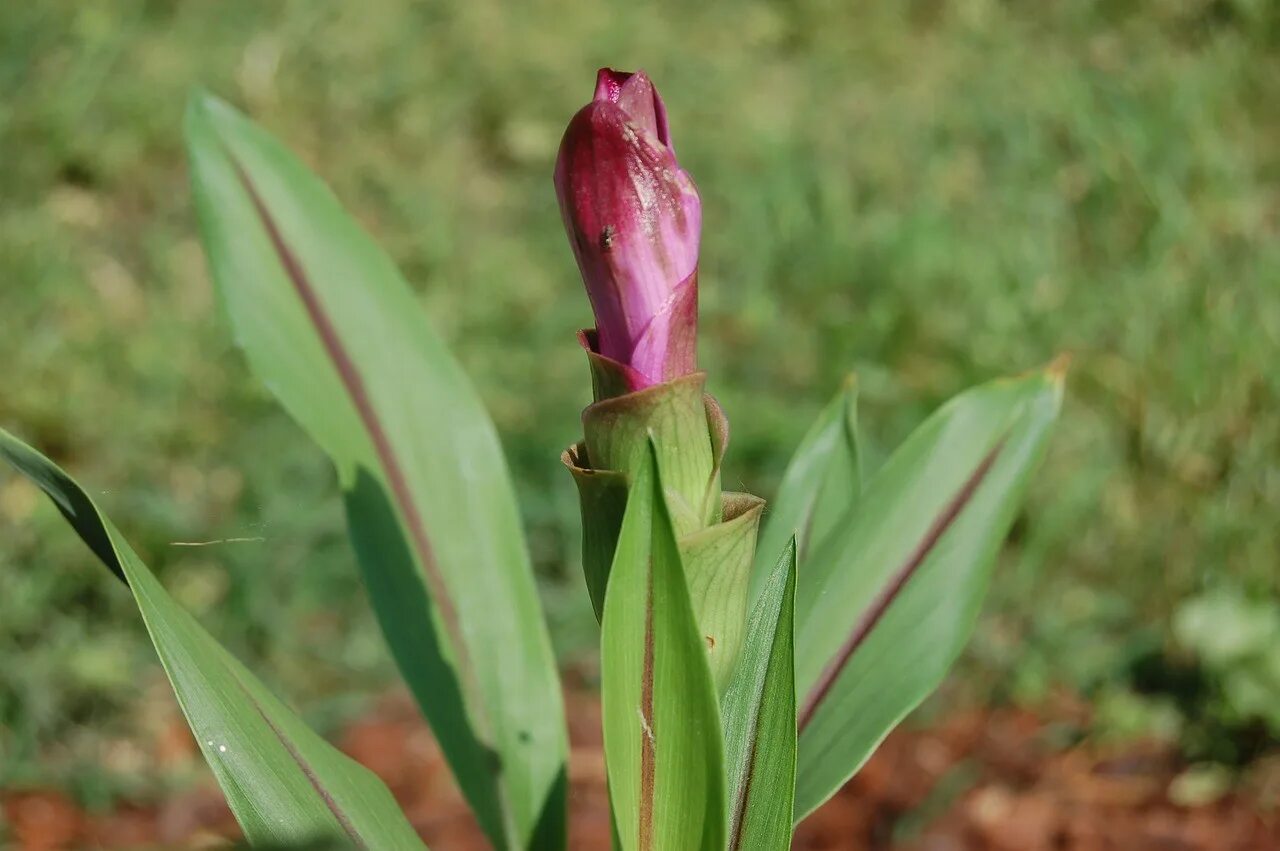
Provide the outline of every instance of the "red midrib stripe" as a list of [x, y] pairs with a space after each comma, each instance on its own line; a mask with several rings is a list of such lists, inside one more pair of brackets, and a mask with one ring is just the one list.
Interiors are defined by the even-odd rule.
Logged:
[[999, 440], [934, 520], [920, 541], [859, 619], [848, 637], [827, 665], [808, 695], [798, 715], [798, 731], [803, 731], [856, 651], [866, 639], [911, 578], [972, 498], [994, 464], [1007, 439], [1007, 435]]
[[301, 754], [293, 743], [267, 714], [259, 703], [230, 668], [226, 668], [227, 672], [279, 742], [293, 760], [313, 789], [357, 848], [361, 851], [367, 851], [370, 847], [355, 827], [347, 813], [338, 805], [332, 794], [315, 773], [308, 761]]
[[228, 152], [228, 157], [243, 187], [249, 196], [287, 275], [304, 306], [367, 431], [410, 535], [412, 545], [422, 569], [432, 597], [458, 658], [460, 680], [474, 699], [468, 701], [474, 712], [483, 712], [483, 706], [476, 691], [466, 645], [462, 639], [457, 613], [431, 546], [420, 511], [413, 500], [405, 475], [383, 426], [374, 409], [363, 379], [343, 344], [299, 260], [285, 239], [252, 180], [237, 159]]

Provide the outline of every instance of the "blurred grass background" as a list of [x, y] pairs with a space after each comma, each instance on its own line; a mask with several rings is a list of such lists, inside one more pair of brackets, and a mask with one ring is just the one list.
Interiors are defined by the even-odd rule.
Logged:
[[[51, 454], [90, 486], [166, 584], [240, 655], [323, 726], [353, 713], [395, 678], [353, 569], [331, 470], [248, 373], [212, 296], [194, 225], [179, 132], [185, 98], [198, 85], [236, 102], [299, 152], [394, 256], [487, 399], [511, 457], [557, 645], [567, 663], [590, 661], [595, 635], [577, 565], [576, 495], [556, 456], [575, 437], [589, 382], [573, 334], [590, 316], [557, 216], [549, 176], [562, 125], [590, 95], [596, 66], [645, 67], [665, 94], [679, 153], [705, 197], [702, 359], [734, 425], [726, 484], [770, 495], [791, 448], [847, 371], [858, 371], [870, 455], [881, 458], [940, 401], [973, 383], [1073, 354], [1066, 407], [1049, 456], [1011, 540], [956, 692], [968, 700], [1029, 702], [1065, 689], [1093, 700], [1100, 735], [1175, 737], [1192, 758], [1237, 763], [1275, 743], [1280, 726], [1280, 111], [1280, 7], [1265, 0], [1016, 3], [979, 0], [852, 4], [821, 0], [641, 4], [527, 3], [73, 2], [10, 3], [0, 24], [0, 422]], [[56, 783], [97, 804], [173, 781], [144, 744], [172, 727], [174, 707], [131, 602], [28, 485], [0, 475], [0, 787]], [[199, 548], [173, 545], [230, 538], [258, 539]]]

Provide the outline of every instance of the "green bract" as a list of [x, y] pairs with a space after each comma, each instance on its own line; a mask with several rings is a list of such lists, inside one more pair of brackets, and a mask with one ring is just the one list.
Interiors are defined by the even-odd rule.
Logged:
[[[813, 425], [790, 462], [774, 503], [720, 489], [729, 423], [696, 371], [634, 390], [623, 366], [589, 349], [594, 401], [582, 414], [583, 439], [563, 455], [581, 496], [585, 585], [601, 624], [604, 740], [616, 845], [629, 850], [785, 849], [793, 827], [853, 774], [896, 723], [938, 685], [973, 628], [999, 547], [1012, 523], [1061, 403], [1062, 371], [1059, 367], [970, 389], [944, 405], [864, 481], [858, 448], [855, 385], [850, 380]], [[336, 466], [355, 554], [390, 649], [433, 730], [477, 821], [495, 848], [540, 851], [566, 847], [567, 745], [560, 687], [498, 434], [465, 375], [430, 327], [400, 274], [321, 182], [269, 135], [225, 104], [202, 94], [191, 101], [186, 128], [196, 206], [215, 283], [251, 368]], [[0, 455], [47, 493], [88, 546], [131, 590], [191, 728], [249, 842], [265, 845], [327, 840], [375, 850], [424, 847], [379, 780], [316, 736], [172, 600], [82, 488], [44, 456], [0, 430]]]

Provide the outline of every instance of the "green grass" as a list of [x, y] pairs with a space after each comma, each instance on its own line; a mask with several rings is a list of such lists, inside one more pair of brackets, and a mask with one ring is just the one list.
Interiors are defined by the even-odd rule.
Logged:
[[[840, 4], [835, 2], [592, 5], [474, 0], [439, 4], [17, 3], [0, 22], [0, 422], [46, 450], [88, 484], [168, 585], [244, 658], [323, 722], [394, 678], [356, 578], [331, 472], [247, 372], [215, 303], [197, 243], [179, 136], [186, 93], [201, 84], [239, 104], [304, 156], [395, 257], [490, 404], [515, 472], [558, 643], [567, 659], [588, 656], [595, 637], [577, 567], [576, 497], [557, 453], [576, 437], [589, 382], [572, 333], [590, 317], [557, 215], [549, 175], [562, 126], [590, 94], [596, 66], [646, 67], [666, 96], [677, 149], [705, 197], [702, 360], [734, 426], [725, 484], [770, 494], [790, 449], [847, 370], [859, 372], [871, 457], [882, 457], [940, 401], [970, 384], [1073, 353], [1066, 408], [1049, 457], [1016, 528], [965, 670], [977, 695], [1033, 699], [1051, 687], [1124, 688], [1131, 660], [1175, 646], [1170, 625], [1182, 599], [1224, 585], [1259, 598], [1276, 594], [1280, 469], [1280, 13], [1263, 1]], [[130, 602], [26, 485], [0, 478], [0, 784], [64, 782], [91, 799], [146, 786], [155, 771], [128, 748], [166, 722], [161, 678]], [[171, 542], [261, 537], [263, 541], [176, 548]]]

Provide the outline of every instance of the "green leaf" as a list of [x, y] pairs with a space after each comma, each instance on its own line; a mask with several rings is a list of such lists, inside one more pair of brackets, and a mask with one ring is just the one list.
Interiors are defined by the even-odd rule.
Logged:
[[0, 455], [45, 492], [93, 552], [131, 589], [151, 638], [194, 735], [244, 833], [253, 844], [286, 845], [332, 839], [360, 849], [421, 849], [425, 848], [380, 779], [318, 737], [172, 599], [86, 492], [53, 462], [5, 431], [0, 429]]
[[566, 744], [561, 694], [505, 461], [495, 429], [465, 375], [420, 312], [416, 299], [390, 260], [342, 209], [328, 189], [279, 143], [223, 102], [199, 95], [189, 105], [186, 129], [197, 207], [212, 272], [238, 338], [254, 371], [332, 459], [337, 469], [356, 552], [384, 633], [401, 670], [431, 724], [464, 793], [489, 837], [500, 849], [563, 846]]
[[966, 392], [947, 403], [911, 436], [868, 483], [856, 514], [800, 566], [796, 602], [796, 667], [799, 737], [796, 812], [801, 817], [819, 805], [855, 772], [894, 725], [938, 685], [972, 631], [995, 556], [1017, 512], [1031, 472], [1042, 455], [1061, 400], [1061, 371], [1055, 368], [1038, 375], [994, 382]]
[[790, 540], [751, 613], [743, 653], [724, 698], [722, 712], [729, 797], [730, 850], [766, 851], [791, 848], [797, 741], [793, 646], [793, 609], [796, 574], [796, 544]]
[[655, 448], [637, 467], [607, 588], [602, 628], [603, 722], [609, 789], [621, 849], [700, 849], [722, 851], [725, 840], [724, 782], [721, 731], [710, 671], [694, 616], [657, 466]]
[[862, 489], [856, 419], [857, 384], [851, 375], [835, 397], [820, 414], [795, 451], [783, 476], [775, 500], [770, 503], [753, 568], [751, 599], [755, 598], [775, 567], [779, 554], [794, 536], [796, 540], [798, 564], [804, 564], [808, 556], [824, 542], [832, 531], [845, 523], [857, 507]]

